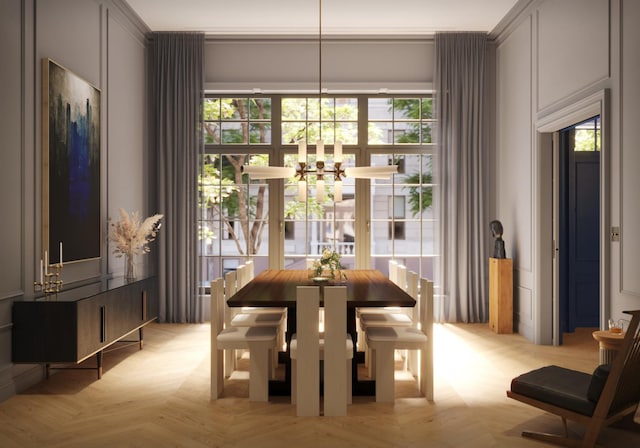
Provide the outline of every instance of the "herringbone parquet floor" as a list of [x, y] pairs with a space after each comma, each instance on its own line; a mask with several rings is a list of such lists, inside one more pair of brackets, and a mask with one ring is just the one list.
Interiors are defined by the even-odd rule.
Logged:
[[[413, 379], [397, 379], [395, 404], [378, 404], [370, 397], [355, 397], [346, 418], [298, 418], [287, 398], [275, 397], [268, 403], [250, 403], [245, 379], [234, 379], [226, 381], [224, 398], [214, 402], [209, 401], [209, 325], [152, 324], [145, 330], [145, 348], [140, 352], [134, 343], [105, 354], [105, 373], [99, 381], [91, 371], [60, 371], [30, 389], [0, 404], [0, 447], [277, 447], [282, 448], [345, 447], [372, 448], [395, 447], [537, 447], [546, 445], [520, 438], [522, 429], [561, 431], [560, 419], [506, 398], [505, 393], [511, 378], [527, 370], [552, 363], [589, 372], [598, 364], [597, 344], [586, 329], [567, 336], [563, 347], [535, 346], [519, 335], [497, 335], [490, 332], [487, 325], [436, 325], [434, 338], [436, 349], [435, 400], [432, 404], [418, 396]], [[601, 435], [602, 447], [640, 447], [640, 432], [608, 427]], [[571, 431], [580, 432], [580, 427], [570, 424]]]

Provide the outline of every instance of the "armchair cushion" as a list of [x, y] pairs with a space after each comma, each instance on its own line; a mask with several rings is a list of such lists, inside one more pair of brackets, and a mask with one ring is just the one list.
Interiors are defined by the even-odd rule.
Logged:
[[593, 375], [552, 365], [525, 373], [513, 379], [511, 383], [511, 391], [540, 401], [571, 410], [584, 415], [591, 416], [595, 409], [596, 403], [588, 399], [588, 392]]
[[599, 399], [611, 369], [611, 364], [604, 364], [599, 366], [595, 369], [591, 379], [587, 393], [587, 398], [596, 404]]

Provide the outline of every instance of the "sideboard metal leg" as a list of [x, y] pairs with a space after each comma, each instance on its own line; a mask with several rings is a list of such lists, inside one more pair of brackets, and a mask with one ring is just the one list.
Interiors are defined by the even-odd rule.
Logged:
[[96, 355], [97, 365], [97, 375], [98, 379], [101, 379], [103, 371], [102, 364], [103, 351], [99, 351]]

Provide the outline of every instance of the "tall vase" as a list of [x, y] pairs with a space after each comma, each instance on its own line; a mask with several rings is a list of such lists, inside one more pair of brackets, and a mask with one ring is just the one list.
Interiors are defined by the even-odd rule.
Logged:
[[135, 270], [134, 255], [125, 255], [125, 271], [124, 276], [127, 281], [131, 281], [135, 280], [136, 277]]

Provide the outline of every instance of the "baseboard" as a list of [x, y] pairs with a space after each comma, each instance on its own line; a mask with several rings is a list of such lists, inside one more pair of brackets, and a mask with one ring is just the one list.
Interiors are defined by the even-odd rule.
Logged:
[[44, 379], [44, 370], [43, 366], [38, 364], [18, 365], [12, 364], [7, 368], [0, 372], [0, 403], [24, 391], [38, 383]]

